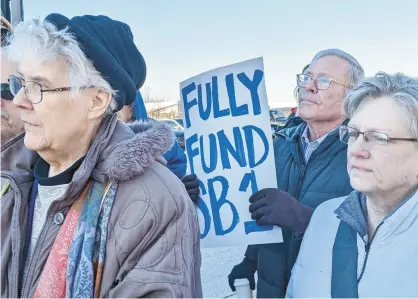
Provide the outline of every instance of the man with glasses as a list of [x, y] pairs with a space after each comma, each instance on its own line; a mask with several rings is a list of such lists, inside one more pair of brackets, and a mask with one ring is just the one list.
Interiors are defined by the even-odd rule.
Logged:
[[8, 76], [15, 72], [15, 68], [14, 64], [7, 59], [6, 55], [2, 51], [1, 58], [2, 63], [1, 68], [1, 145], [5, 144], [9, 139], [21, 133], [24, 129], [23, 122], [21, 121], [20, 112], [18, 108], [13, 104], [13, 96], [10, 91], [10, 87], [8, 81]]
[[[16, 72], [15, 64], [8, 60], [3, 48], [1, 51], [1, 145], [5, 144], [9, 139], [21, 133], [24, 129], [23, 122], [21, 121], [20, 112], [18, 108], [12, 103], [13, 99], [13, 96], [10, 90], [8, 79], [9, 76]], [[3, 47], [5, 39], [7, 32], [11, 32], [11, 26], [9, 22], [1, 16], [2, 42]]]
[[[297, 75], [299, 115], [304, 122], [296, 126], [280, 131], [274, 145], [278, 188], [263, 189], [251, 196], [249, 210], [253, 219], [260, 225], [277, 225], [283, 229], [283, 243], [248, 246], [244, 261], [234, 267], [228, 278], [232, 290], [234, 290], [234, 279], [249, 279], [251, 288], [255, 287], [254, 273], [258, 271], [257, 298], [271, 298], [284, 297], [291, 270], [298, 254], [303, 235], [310, 220], [313, 210], [324, 201], [349, 194], [352, 190], [347, 173], [347, 146], [339, 140], [338, 128], [345, 120], [341, 112], [344, 98], [347, 92], [364, 77], [363, 69], [356, 59], [343, 51], [336, 49], [328, 49], [317, 53], [303, 74]], [[196, 180], [185, 184], [192, 199], [197, 197]]]

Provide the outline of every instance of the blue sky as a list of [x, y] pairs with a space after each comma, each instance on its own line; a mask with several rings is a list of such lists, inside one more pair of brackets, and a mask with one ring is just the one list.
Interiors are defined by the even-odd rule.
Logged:
[[356, 57], [363, 66], [367, 75], [373, 75], [378, 71], [399, 72], [418, 77], [418, 18], [416, 14], [418, 10], [418, 1], [410, 0], [373, 0], [355, 1], [321, 0], [312, 1], [258, 0], [247, 1], [231, 0], [194, 1], [190, 0], [135, 0], [88, 0], [69, 0], [65, 1], [49, 0], [24, 0], [24, 8], [25, 18], [39, 17], [43, 18], [48, 14], [54, 12], [62, 13], [68, 17], [85, 14], [101, 14], [130, 24], [137, 46], [144, 55], [148, 69], [148, 75], [145, 83], [156, 96], [164, 97], [168, 100], [179, 100], [179, 83], [188, 78], [211, 69], [261, 56], [264, 58], [267, 93], [270, 105], [275, 107], [286, 106], [293, 103], [293, 89], [295, 82], [295, 76], [312, 58], [319, 50], [327, 48], [341, 48]]

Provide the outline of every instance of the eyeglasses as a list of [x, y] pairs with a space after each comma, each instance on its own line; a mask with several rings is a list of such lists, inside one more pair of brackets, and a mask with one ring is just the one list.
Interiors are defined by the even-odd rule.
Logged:
[[371, 144], [386, 145], [392, 141], [408, 141], [417, 142], [418, 140], [413, 138], [390, 138], [387, 134], [383, 133], [370, 131], [364, 132], [358, 131], [357, 129], [347, 126], [340, 126], [339, 132], [341, 141], [347, 144], [351, 143], [357, 139], [359, 135], [363, 135], [363, 139], [365, 143]]
[[311, 75], [305, 74], [297, 74], [297, 86], [300, 87], [304, 88], [313, 80], [315, 85], [318, 90], [325, 90], [329, 88], [332, 82], [335, 82], [344, 86], [348, 88], [352, 88], [351, 87], [337, 80], [330, 78], [326, 76], [319, 76], [315, 78], [314, 79]]
[[64, 87], [52, 89], [44, 89], [41, 84], [33, 81], [25, 81], [21, 78], [14, 76], [10, 76], [8, 80], [10, 86], [10, 90], [13, 96], [16, 96], [23, 86], [26, 97], [31, 103], [36, 104], [40, 103], [42, 101], [44, 92], [59, 92], [70, 91], [74, 87]]
[[5, 100], [12, 101], [14, 97], [10, 90], [10, 88], [9, 83], [1, 83], [1, 99]]

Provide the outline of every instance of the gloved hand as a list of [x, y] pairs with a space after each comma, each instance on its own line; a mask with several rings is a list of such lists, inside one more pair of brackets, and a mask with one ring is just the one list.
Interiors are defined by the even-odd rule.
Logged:
[[249, 210], [252, 219], [255, 220], [258, 225], [274, 225], [289, 229], [295, 232], [305, 232], [313, 212], [313, 209], [301, 203], [287, 193], [275, 188], [266, 188], [255, 193], [249, 198], [250, 203]]
[[199, 182], [197, 176], [194, 174], [190, 174], [192, 175], [187, 175], [184, 177], [183, 177], [182, 181], [185, 186], [187, 192], [192, 201], [196, 204], [198, 199], [198, 196], [200, 192], [199, 187]]
[[231, 272], [228, 276], [229, 285], [232, 291], [235, 292], [236, 290], [234, 283], [235, 279], [243, 279], [245, 278], [249, 280], [251, 290], [255, 290], [255, 278], [254, 276], [257, 269], [257, 263], [254, 261], [247, 258], [243, 258], [245, 259], [239, 264], [233, 267], [232, 271]]

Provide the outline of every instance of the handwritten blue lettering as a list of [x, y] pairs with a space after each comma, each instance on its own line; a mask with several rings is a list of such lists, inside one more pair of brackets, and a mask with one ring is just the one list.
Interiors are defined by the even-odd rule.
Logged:
[[[250, 125], [249, 126], [245, 126], [241, 129], [243, 129], [246, 140], [247, 149], [248, 153], [248, 162], [250, 167], [253, 168], [259, 165], [265, 161], [267, 159], [269, 151], [269, 147], [268, 140], [264, 132], [264, 131], [257, 127]], [[255, 158], [255, 147], [254, 138], [253, 134], [255, 133], [260, 137], [263, 144], [264, 152], [263, 156], [256, 163]]]
[[190, 102], [187, 100], [187, 96], [196, 89], [196, 84], [193, 82], [182, 89], [182, 98], [184, 102], [184, 110], [185, 122], [186, 128], [189, 128], [191, 126], [190, 119], [189, 111], [193, 106], [197, 105], [197, 101], [196, 98], [193, 98]]
[[[250, 172], [245, 174], [241, 182], [239, 189], [239, 191], [243, 192], [247, 191], [249, 186], [251, 185], [251, 190], [252, 194], [257, 193], [258, 189], [255, 172], [253, 170]], [[249, 233], [263, 231], [268, 231], [273, 229], [273, 226], [265, 225], [267, 226], [258, 226], [255, 221], [248, 221], [244, 222], [244, 229], [246, 234], [248, 235]]]
[[206, 174], [208, 174], [212, 172], [217, 168], [218, 155], [216, 137], [214, 134], [209, 134], [209, 166], [207, 166], [205, 159], [204, 149], [203, 142], [203, 136], [200, 136], [200, 142], [201, 162], [203, 170]]
[[218, 118], [230, 115], [230, 109], [228, 108], [221, 110], [220, 109], [218, 90], [217, 77], [214, 78], [216, 79], [212, 79], [212, 83], [213, 87], [212, 91], [213, 107], [213, 114], [215, 119]]
[[[232, 186], [242, 193], [254, 193], [258, 191], [257, 179], [254, 169], [266, 161], [270, 150], [268, 137], [263, 130], [253, 125], [240, 126], [238, 121], [236, 126], [231, 129], [222, 129], [216, 132], [201, 135], [195, 134], [186, 139], [185, 146], [189, 162], [191, 173], [195, 171], [195, 158], [200, 159], [203, 171], [208, 175], [219, 169], [231, 169], [236, 165], [231, 165], [235, 161], [241, 168], [248, 167], [251, 171], [244, 174], [239, 186]], [[192, 127], [191, 118], [192, 113], [199, 113], [199, 117], [204, 121], [226, 117], [236, 117], [248, 115], [251, 113], [255, 116], [260, 115], [262, 111], [258, 90], [264, 75], [263, 71], [255, 70], [252, 77], [243, 72], [237, 74], [231, 73], [225, 75], [224, 79], [228, 100], [219, 97], [218, 77], [214, 76], [206, 82], [192, 82], [181, 89], [185, 123], [185, 128]], [[197, 206], [202, 213], [204, 219], [200, 234], [200, 238], [205, 238], [212, 229], [216, 235], [221, 236], [232, 232], [240, 222], [240, 216], [236, 207], [228, 198], [230, 187], [227, 177], [215, 176], [204, 182], [199, 180], [200, 196], [209, 196], [209, 201], [205, 203], [200, 197]], [[273, 226], [258, 226], [255, 221], [245, 221], [243, 225], [246, 234], [263, 231], [272, 230]], [[251, 99], [244, 103], [236, 93], [245, 87], [250, 93]], [[221, 215], [230, 214], [231, 223], [222, 223]], [[193, 106], [197, 106], [196, 111], [192, 111]], [[219, 107], [222, 105], [229, 106], [225, 107]]]
[[189, 160], [189, 162], [191, 173], [194, 173], [194, 157], [198, 156], [199, 154], [199, 148], [192, 148], [192, 145], [198, 141], [198, 137], [197, 134], [194, 134], [186, 139], [185, 143], [186, 153], [187, 151], [187, 156]]
[[219, 131], [217, 134], [219, 142], [220, 153], [223, 169], [231, 169], [231, 166], [228, 153], [232, 155], [240, 167], [246, 167], [247, 165], [244, 149], [243, 138], [239, 127], [233, 127], [233, 135], [235, 143], [235, 149], [225, 134], [224, 130]]
[[[226, 178], [222, 176], [217, 176], [208, 180], [208, 193], [210, 198], [211, 206], [213, 217], [213, 221], [216, 235], [224, 235], [229, 233], [234, 230], [239, 221], [239, 215], [237, 210], [233, 203], [226, 199], [228, 192], [229, 188], [229, 184]], [[225, 229], [223, 227], [220, 215], [220, 211], [221, 207], [225, 204], [229, 206], [232, 212], [232, 222], [229, 228]], [[221, 184], [221, 193], [218, 198], [216, 194], [214, 184], [217, 182]]]
[[[204, 228], [203, 233], [200, 234], [200, 238], [202, 239], [206, 237], [210, 230], [211, 226], [211, 217], [210, 212], [206, 204], [199, 195], [199, 197], [197, 205], [198, 207], [201, 211], [204, 218]], [[201, 192], [202, 195], [206, 195], [207, 193], [206, 189], [202, 181], [199, 180], [199, 185]]]
[[248, 113], [248, 105], [246, 104], [237, 107], [236, 100], [235, 90], [233, 73], [227, 75], [225, 79], [226, 83], [227, 91], [229, 99], [231, 114], [234, 117], [238, 116], [247, 115]]
[[261, 108], [260, 101], [258, 93], [258, 87], [260, 84], [262, 80], [264, 72], [260, 70], [255, 70], [252, 81], [250, 80], [244, 72], [241, 73], [237, 75], [237, 77], [241, 83], [245, 86], [250, 90], [253, 106], [253, 111], [254, 115], [258, 115], [261, 114]]
[[[198, 86], [198, 103], [199, 113], [202, 120], [208, 120], [211, 114], [212, 106], [212, 90], [211, 83], [207, 83], [205, 84], [206, 96], [206, 111], [203, 107], [202, 87], [200, 83]], [[212, 86], [217, 89], [217, 77], [215, 76], [213, 77], [212, 78]]]

